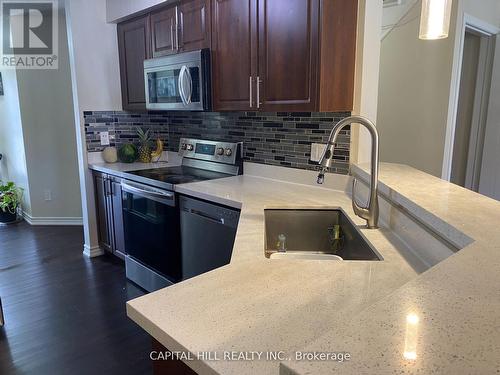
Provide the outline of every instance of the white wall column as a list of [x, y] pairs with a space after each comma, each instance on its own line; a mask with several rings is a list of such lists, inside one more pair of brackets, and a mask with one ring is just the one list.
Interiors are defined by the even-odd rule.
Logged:
[[[359, 0], [358, 23], [358, 30], [355, 85], [354, 109], [353, 114], [364, 116], [376, 123], [377, 118], [378, 96], [379, 83], [380, 53], [381, 42], [380, 39], [380, 32], [382, 25], [383, 6], [381, 1], [365, 0]], [[351, 163], [363, 163], [370, 161], [371, 142], [369, 134], [367, 130], [354, 125], [351, 129]]]
[[104, 252], [99, 247], [97, 229], [94, 191], [92, 175], [88, 168], [83, 111], [121, 110], [121, 97], [118, 50], [116, 25], [106, 23], [106, 0], [66, 0], [66, 12], [70, 55], [77, 142], [84, 229], [84, 254], [90, 257], [100, 255]]

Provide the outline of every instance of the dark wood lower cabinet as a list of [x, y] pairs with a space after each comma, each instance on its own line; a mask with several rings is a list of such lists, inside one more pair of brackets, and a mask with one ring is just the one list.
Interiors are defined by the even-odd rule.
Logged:
[[[153, 365], [153, 375], [196, 375], [197, 373], [180, 360], [171, 359], [173, 360], [158, 360], [152, 361]], [[152, 338], [152, 350], [156, 352], [167, 352], [168, 350], [160, 343], [156, 340]]]
[[102, 173], [94, 172], [94, 179], [97, 219], [99, 239], [99, 244], [101, 248], [123, 259], [125, 255], [125, 244], [122, 210], [122, 192], [120, 180], [108, 175]]

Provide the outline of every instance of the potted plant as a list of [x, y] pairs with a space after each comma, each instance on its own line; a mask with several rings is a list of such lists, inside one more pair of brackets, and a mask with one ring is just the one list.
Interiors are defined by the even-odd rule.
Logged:
[[17, 220], [17, 213], [21, 203], [23, 191], [22, 189], [18, 187], [12, 182], [8, 182], [5, 184], [0, 181], [0, 223], [9, 223], [13, 222]]

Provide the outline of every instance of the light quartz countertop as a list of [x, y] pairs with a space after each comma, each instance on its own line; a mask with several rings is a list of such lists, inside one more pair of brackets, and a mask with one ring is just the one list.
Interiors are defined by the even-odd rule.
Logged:
[[[339, 330], [325, 332], [315, 340], [304, 347], [303, 351], [349, 351], [352, 360], [341, 363], [331, 361], [325, 362], [290, 361], [281, 365], [281, 374], [388, 374], [392, 373], [447, 374], [491, 374], [500, 372], [500, 208], [500, 203], [409, 167], [395, 164], [382, 164], [380, 173], [381, 193], [390, 196], [405, 207], [412, 207], [414, 215], [457, 242], [464, 240], [465, 247], [458, 252], [407, 283], [386, 297], [346, 321]], [[365, 168], [355, 168], [355, 173], [362, 175]], [[456, 230], [449, 230], [445, 226], [452, 226]], [[457, 230], [463, 233], [457, 237]]]
[[164, 152], [159, 162], [153, 163], [142, 163], [138, 162], [130, 163], [124, 163], [120, 162], [112, 163], [107, 163], [102, 160], [101, 152], [93, 152], [89, 154], [88, 163], [88, 167], [92, 170], [113, 175], [122, 178], [126, 177], [127, 172], [150, 169], [153, 169], [177, 166], [181, 164], [181, 160], [177, 153], [171, 152]]
[[[217, 352], [222, 359], [225, 351], [282, 351], [288, 354], [301, 349], [329, 330], [342, 326], [347, 318], [363, 310], [415, 277], [416, 273], [396, 250], [397, 239], [385, 230], [362, 231], [385, 260], [380, 262], [353, 262], [269, 260], [264, 256], [264, 208], [292, 208], [297, 207], [342, 208], [358, 224], [364, 223], [352, 213], [350, 198], [343, 192], [249, 176], [240, 176], [175, 186], [177, 192], [242, 208], [232, 259], [229, 265], [129, 302], [127, 306], [128, 316], [171, 351]], [[278, 374], [280, 361], [252, 361], [192, 361], [187, 364], [201, 374]]]
[[[247, 352], [281, 351], [291, 359], [280, 362], [267, 360], [239, 361], [197, 359], [185, 362], [200, 374], [329, 374], [441, 373], [466, 374], [496, 373], [500, 368], [500, 217], [500, 203], [405, 166], [382, 163], [380, 173], [380, 192], [440, 236], [463, 249], [422, 274], [413, 269], [398, 252], [406, 246], [387, 229], [361, 231], [385, 260], [378, 262], [340, 262], [266, 259], [264, 255], [264, 208], [342, 207], [355, 223], [364, 224], [352, 213], [350, 197], [344, 192], [250, 176], [242, 176], [175, 186], [178, 192], [242, 209], [231, 264], [221, 268], [128, 302], [127, 315], [171, 351], [217, 352], [220, 359], [228, 351]], [[349, 352], [350, 361], [295, 361], [295, 352]], [[354, 173], [365, 179], [363, 168], [353, 168]], [[406, 328], [408, 315], [419, 322]]]

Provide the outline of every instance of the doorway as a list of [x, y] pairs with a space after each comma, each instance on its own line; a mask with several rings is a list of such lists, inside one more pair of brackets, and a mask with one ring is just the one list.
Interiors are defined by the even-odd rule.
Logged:
[[483, 158], [484, 145], [489, 103], [495, 45], [496, 36], [470, 27], [466, 27], [463, 43], [463, 52], [461, 68], [458, 104], [453, 146], [450, 181], [473, 191], [479, 191]]
[[466, 28], [464, 39], [462, 61], [462, 69], [460, 77], [460, 84], [453, 151], [450, 181], [471, 190], [478, 191], [481, 172], [482, 158], [484, 146], [484, 138], [488, 109], [494, 51], [494, 41], [495, 37], [470, 28]]

